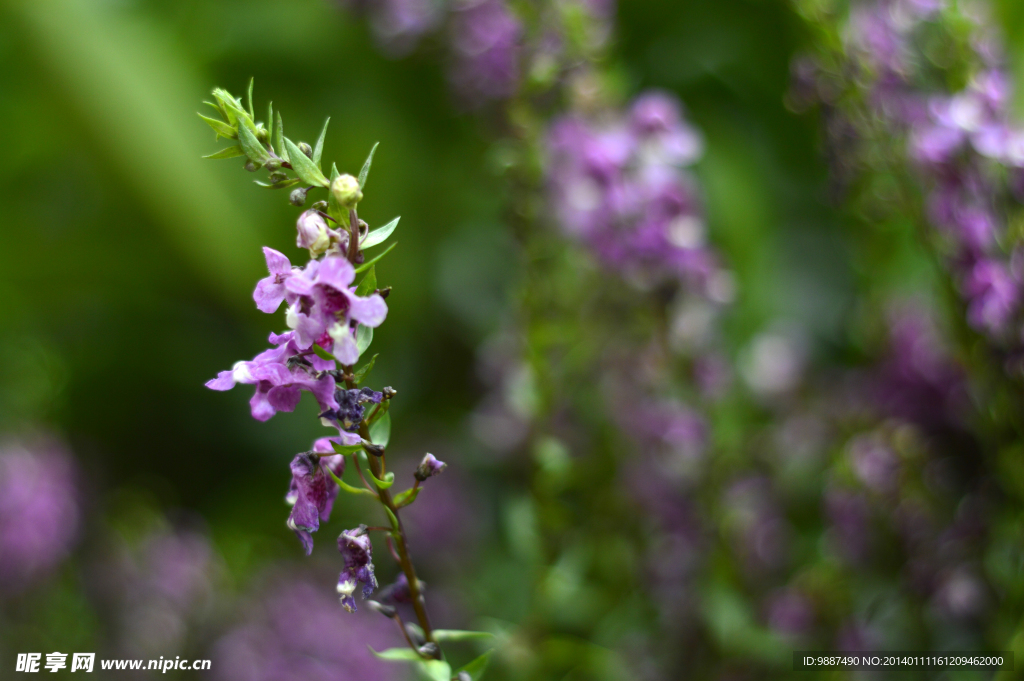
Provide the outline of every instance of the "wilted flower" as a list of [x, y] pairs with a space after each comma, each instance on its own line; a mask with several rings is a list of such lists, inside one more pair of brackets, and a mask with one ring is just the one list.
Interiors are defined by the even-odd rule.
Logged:
[[[338, 485], [325, 473], [325, 467], [329, 467], [334, 474], [340, 477], [344, 470], [345, 458], [340, 455], [322, 457], [312, 451], [295, 456], [290, 465], [292, 476], [290, 487], [285, 499], [293, 507], [287, 521], [287, 526], [294, 531], [302, 543], [307, 555], [311, 554], [313, 546], [311, 533], [318, 530], [320, 522], [327, 522], [338, 493]], [[317, 442], [323, 447], [323, 439]]]
[[363, 584], [363, 598], [369, 597], [378, 586], [372, 562], [372, 545], [364, 524], [355, 529], [343, 531], [338, 539], [338, 547], [343, 557], [344, 563], [344, 570], [340, 573], [337, 588], [342, 605], [348, 611], [353, 613], [356, 609], [356, 604], [352, 596], [358, 584]]

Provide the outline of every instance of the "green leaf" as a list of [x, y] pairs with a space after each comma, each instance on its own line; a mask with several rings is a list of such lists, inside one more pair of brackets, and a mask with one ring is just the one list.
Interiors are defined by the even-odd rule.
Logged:
[[230, 124], [238, 128], [245, 126], [255, 135], [256, 131], [256, 126], [249, 113], [242, 108], [240, 102], [232, 96], [225, 90], [218, 88], [213, 91], [214, 96], [220, 104], [221, 109]]
[[446, 662], [441, 660], [420, 660], [417, 664], [418, 669], [425, 677], [431, 681], [450, 681], [452, 673], [450, 665]]
[[[418, 662], [422, 660], [421, 656], [415, 651], [410, 648], [392, 648], [379, 652], [368, 646], [371, 653], [379, 659], [390, 661], [407, 661]], [[445, 681], [449, 681], [447, 678]]]
[[391, 428], [391, 419], [389, 414], [385, 413], [382, 417], [377, 420], [369, 429], [370, 438], [372, 443], [386, 448], [390, 440]]
[[286, 189], [302, 183], [301, 179], [293, 178], [274, 183], [266, 183], [258, 180], [254, 180], [255, 183], [262, 187], [273, 189]]
[[271, 145], [271, 149], [276, 152], [280, 151], [273, 146], [274, 134], [274, 113], [272, 103], [272, 101], [268, 103], [268, 115], [267, 122], [268, 140]]
[[367, 363], [353, 373], [353, 379], [356, 384], [360, 384], [372, 369], [379, 354], [375, 354]]
[[329, 186], [329, 182], [313, 161], [308, 157], [288, 138], [284, 138], [284, 143], [288, 153], [289, 161], [294, 171], [308, 184], [316, 186], [325, 187]]
[[235, 145], [220, 150], [212, 154], [201, 157], [205, 159], [227, 159], [246, 155], [239, 145]]
[[253, 132], [249, 130], [246, 126], [240, 125], [238, 128], [238, 135], [241, 146], [248, 158], [254, 162], [261, 164], [265, 164], [270, 158], [268, 152], [258, 140]]
[[407, 489], [395, 496], [393, 500], [396, 507], [401, 508], [412, 504], [416, 499], [422, 487], [416, 487]]
[[358, 182], [361, 188], [365, 187], [366, 182], [372, 163], [373, 158], [376, 150], [380, 142], [376, 142], [373, 146], [359, 173]]
[[238, 135], [235, 129], [225, 122], [202, 115], [197, 112], [197, 115], [213, 129], [217, 135], [218, 139], [222, 137], [230, 139], [236, 139]]
[[313, 344], [312, 348], [315, 354], [322, 359], [329, 360], [336, 360], [337, 358], [331, 353], [327, 351], [323, 348], [316, 344]]
[[362, 444], [348, 445], [344, 445], [331, 441], [332, 447], [337, 454], [346, 455], [362, 450]]
[[350, 494], [363, 495], [369, 495], [377, 498], [377, 495], [369, 490], [364, 488], [360, 488], [349, 485], [340, 478], [328, 467], [324, 466], [323, 468], [338, 485], [340, 489]]
[[371, 260], [360, 265], [354, 269], [357, 274], [373, 266], [391, 251], [398, 244], [395, 242]]
[[253, 105], [254, 77], [251, 77], [250, 82], [248, 88], [248, 110], [249, 116], [253, 119], [255, 119], [255, 115]]
[[[464, 672], [468, 674], [473, 681], [479, 681], [482, 677], [485, 670], [489, 662], [490, 656], [494, 653], [493, 649], [486, 652], [465, 665], [456, 672], [456, 674]], [[437, 636], [437, 630], [434, 635]]]
[[[379, 489], [388, 489], [394, 484], [394, 472], [388, 472], [383, 479], [379, 479], [373, 474], [368, 460], [366, 465], [367, 473], [374, 483]], [[370, 456], [368, 453], [364, 456]]]
[[400, 215], [382, 227], [369, 232], [359, 245], [363, 249], [370, 248], [384, 242], [396, 229], [400, 219]]
[[280, 112], [281, 111], [277, 111], [275, 121], [272, 131], [272, 146], [283, 162], [288, 162], [289, 158], [283, 140], [283, 123]]
[[376, 290], [377, 286], [377, 282], [375, 272], [375, 268], [371, 266], [367, 273], [360, 282], [356, 290], [356, 295], [362, 297], [368, 296]]
[[457, 641], [486, 638], [495, 636], [489, 632], [458, 630], [448, 630], [440, 629], [434, 631], [435, 638], [438, 642]]
[[358, 324], [356, 331], [356, 342], [358, 351], [360, 356], [366, 351], [372, 342], [373, 336], [373, 328]]
[[330, 119], [328, 116], [323, 127], [319, 137], [314, 147], [313, 160], [314, 164], [319, 168], [321, 168], [321, 159], [322, 151], [327, 129]]

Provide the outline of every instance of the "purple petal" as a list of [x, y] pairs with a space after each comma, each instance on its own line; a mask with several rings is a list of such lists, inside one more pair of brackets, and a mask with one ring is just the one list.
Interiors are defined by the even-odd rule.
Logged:
[[385, 320], [388, 310], [385, 300], [377, 293], [363, 299], [353, 294], [348, 296], [350, 301], [350, 307], [349, 314], [350, 318], [369, 327], [374, 328], [378, 326]]
[[291, 272], [292, 267], [287, 257], [283, 254], [275, 250], [265, 246], [263, 249], [268, 269], [271, 274], [287, 274]]
[[338, 256], [329, 256], [322, 261], [317, 274], [317, 283], [330, 286], [340, 291], [345, 291], [351, 284], [356, 276], [353, 268], [346, 258]]

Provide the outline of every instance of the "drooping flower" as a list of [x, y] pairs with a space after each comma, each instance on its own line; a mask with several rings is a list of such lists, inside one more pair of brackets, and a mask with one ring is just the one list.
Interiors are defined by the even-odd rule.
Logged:
[[343, 531], [338, 539], [338, 547], [344, 559], [344, 569], [340, 574], [337, 588], [342, 606], [351, 613], [357, 609], [352, 595], [359, 584], [363, 584], [363, 598], [369, 597], [378, 586], [372, 562], [372, 545], [364, 524], [355, 529]]
[[315, 396], [322, 411], [336, 409], [335, 392], [335, 380], [328, 372], [336, 367], [334, 361], [323, 359], [312, 353], [303, 353], [297, 345], [295, 331], [282, 334], [270, 334], [269, 341], [274, 347], [259, 354], [251, 361], [237, 362], [231, 370], [220, 372], [216, 378], [207, 382], [205, 387], [220, 391], [229, 390], [239, 383], [255, 385], [256, 391], [250, 402], [252, 417], [265, 422], [279, 411], [292, 412], [300, 400], [302, 390], [307, 390]]
[[337, 388], [335, 398], [338, 405], [336, 409], [327, 411], [321, 414], [321, 420], [327, 425], [336, 426], [340, 431], [354, 432], [363, 420], [367, 404], [380, 404], [383, 398], [383, 393], [375, 391], [367, 387], [359, 389], [349, 389]]
[[[285, 499], [293, 508], [287, 520], [287, 526], [294, 531], [302, 543], [307, 555], [311, 554], [313, 546], [312, 532], [318, 531], [320, 522], [327, 522], [338, 493], [338, 487], [324, 470], [328, 466], [333, 473], [340, 477], [344, 470], [345, 456], [335, 455], [322, 457], [313, 451], [296, 455], [290, 465], [292, 476], [290, 487]], [[323, 449], [330, 445], [318, 439], [318, 448]]]

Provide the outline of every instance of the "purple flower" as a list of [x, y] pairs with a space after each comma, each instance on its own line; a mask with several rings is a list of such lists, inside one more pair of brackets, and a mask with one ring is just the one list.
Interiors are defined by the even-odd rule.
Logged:
[[[345, 456], [337, 455], [322, 457], [313, 451], [297, 455], [290, 464], [292, 475], [290, 487], [285, 499], [293, 507], [287, 521], [287, 526], [294, 531], [302, 543], [307, 555], [311, 554], [313, 546], [312, 532], [318, 531], [320, 521], [327, 522], [338, 492], [338, 487], [329, 477], [325, 471], [325, 467], [329, 467], [334, 474], [340, 477], [344, 470]], [[317, 441], [317, 448], [326, 449], [328, 445], [325, 438]]]
[[41, 577], [58, 565], [68, 554], [78, 534], [80, 519], [75, 467], [69, 454], [58, 442], [39, 441], [31, 446], [9, 443], [0, 448], [0, 592], [18, 592], [34, 579]]
[[414, 476], [418, 481], [422, 482], [432, 477], [440, 474], [448, 465], [436, 459], [433, 454], [427, 453], [415, 471]]
[[286, 318], [287, 325], [295, 331], [297, 346], [304, 351], [314, 343], [331, 345], [330, 351], [345, 365], [355, 364], [359, 355], [354, 334], [354, 321], [369, 327], [378, 327], [387, 316], [387, 305], [379, 294], [363, 297], [355, 296], [355, 287], [351, 286], [355, 278], [354, 268], [345, 257], [330, 254], [321, 261], [311, 261], [301, 275], [293, 278], [300, 281], [289, 285], [297, 294], [289, 303]]
[[344, 568], [339, 577], [337, 588], [342, 605], [348, 612], [356, 611], [356, 604], [352, 596], [358, 584], [363, 584], [363, 598], [369, 597], [378, 586], [372, 562], [372, 545], [364, 524], [355, 529], [343, 531], [338, 539], [338, 547], [344, 559]]
[[555, 215], [564, 231], [584, 241], [604, 263], [623, 272], [648, 278], [680, 277], [709, 294], [718, 269], [714, 258], [705, 246], [705, 227], [691, 178], [682, 170], [700, 157], [703, 145], [697, 133], [682, 121], [680, 103], [666, 94], [654, 92], [640, 96], [625, 116], [597, 123], [571, 114], [555, 121], [548, 132], [548, 182]]
[[[296, 243], [297, 247], [308, 249], [313, 256], [326, 252], [331, 243], [331, 233], [323, 216], [317, 210], [307, 210], [300, 215], [297, 221], [297, 236]], [[276, 311], [277, 304], [273, 307]]]
[[287, 257], [284, 254], [265, 246], [263, 250], [270, 275], [259, 281], [254, 292], [253, 297], [259, 310], [268, 314], [276, 311], [289, 293], [296, 293], [288, 288], [289, 282], [298, 270], [292, 267]]
[[359, 12], [368, 14], [375, 39], [386, 54], [393, 57], [400, 57], [414, 50], [420, 38], [437, 26], [443, 14], [444, 3], [436, 0], [344, 0], [344, 4], [351, 6]]
[[453, 14], [451, 48], [454, 56], [450, 76], [456, 90], [462, 98], [472, 105], [479, 105], [491, 100], [508, 98], [514, 93], [520, 78], [519, 62], [521, 46], [522, 26], [502, 0], [465, 0], [457, 5]]
[[994, 260], [980, 260], [971, 268], [964, 281], [963, 290], [969, 300], [968, 319], [976, 329], [996, 333], [1003, 331], [1017, 309], [1020, 296], [1019, 284], [1012, 276], [1004, 264]]
[[311, 392], [317, 400], [322, 412], [336, 409], [334, 378], [327, 372], [334, 369], [335, 361], [322, 359], [312, 353], [302, 354], [296, 342], [296, 332], [289, 332], [280, 335], [271, 333], [268, 341], [277, 347], [269, 349], [258, 355], [251, 361], [237, 362], [231, 370], [220, 372], [216, 378], [207, 382], [205, 387], [220, 391], [229, 390], [239, 383], [255, 385], [256, 391], [250, 402], [252, 417], [260, 421], [266, 421], [279, 411], [292, 412], [300, 400], [302, 389]]

